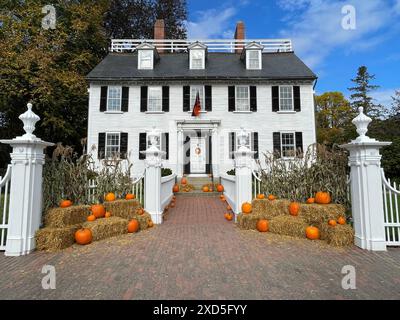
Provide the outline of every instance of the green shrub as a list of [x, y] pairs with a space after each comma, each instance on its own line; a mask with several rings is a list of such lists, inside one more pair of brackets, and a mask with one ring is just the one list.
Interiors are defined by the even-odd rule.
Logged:
[[168, 176], [172, 174], [172, 170], [169, 168], [162, 168], [161, 171], [161, 176], [163, 177]]
[[235, 169], [230, 169], [232, 170], [228, 170], [226, 173], [229, 175], [235, 175]]

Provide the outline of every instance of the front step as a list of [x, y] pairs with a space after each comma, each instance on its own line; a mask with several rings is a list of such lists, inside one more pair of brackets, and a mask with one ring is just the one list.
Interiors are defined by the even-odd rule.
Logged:
[[220, 193], [218, 192], [204, 192], [200, 190], [194, 190], [190, 192], [179, 192], [174, 194], [178, 197], [219, 197]]
[[[201, 190], [204, 185], [208, 185], [212, 184], [212, 180], [211, 177], [186, 177], [187, 181], [187, 184], [194, 186], [195, 190]], [[214, 183], [216, 182], [214, 179]], [[180, 184], [180, 181], [179, 182]]]

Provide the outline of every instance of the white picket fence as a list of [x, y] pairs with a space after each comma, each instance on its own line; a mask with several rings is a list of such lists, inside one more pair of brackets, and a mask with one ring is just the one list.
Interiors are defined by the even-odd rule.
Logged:
[[9, 165], [6, 172], [5, 176], [2, 178], [0, 175], [0, 251], [5, 250], [6, 244], [8, 227], [9, 213], [9, 207], [10, 187], [11, 173], [12, 169], [11, 165]]
[[236, 177], [233, 175], [221, 174], [220, 178], [221, 180], [221, 184], [223, 185], [224, 189], [224, 194], [225, 198], [228, 203], [233, 209], [236, 214], [237, 212], [237, 208], [236, 181]]
[[252, 172], [253, 178], [252, 177], [252, 182], [253, 198], [256, 198], [257, 195], [265, 192], [261, 190], [261, 172], [257, 172], [253, 170]]
[[160, 196], [161, 208], [163, 210], [170, 203], [173, 196], [173, 187], [176, 181], [176, 174], [172, 174], [168, 176], [166, 176], [161, 178]]
[[384, 222], [387, 246], [400, 246], [400, 207], [400, 190], [397, 189], [398, 187], [394, 181], [393, 185], [390, 180], [391, 179], [386, 179], [383, 169], [381, 170], [382, 184], [382, 188], [384, 203], [384, 215], [385, 213]]

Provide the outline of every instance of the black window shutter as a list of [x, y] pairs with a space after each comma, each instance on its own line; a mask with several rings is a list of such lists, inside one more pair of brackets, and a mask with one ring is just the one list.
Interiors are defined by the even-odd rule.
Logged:
[[299, 157], [303, 157], [303, 141], [302, 132], [297, 132], [295, 133], [296, 147], [296, 156]]
[[185, 112], [190, 111], [190, 86], [183, 86], [183, 111]]
[[122, 87], [122, 94], [121, 107], [121, 111], [124, 112], [128, 112], [129, 98], [129, 87]]
[[230, 132], [229, 135], [229, 157], [230, 159], [234, 159], [235, 144], [236, 136], [235, 132]]
[[98, 159], [104, 159], [105, 157], [105, 145], [106, 133], [99, 133], [98, 136]]
[[169, 86], [163, 86], [162, 89], [162, 111], [167, 112], [169, 112]]
[[101, 89], [100, 106], [100, 112], [105, 112], [107, 109], [107, 103], [108, 87], [106, 86], [102, 86]]
[[169, 133], [167, 132], [162, 134], [162, 151], [165, 151], [166, 153], [165, 159], [168, 160], [169, 158]]
[[250, 86], [250, 109], [251, 111], [256, 112], [257, 110], [257, 87], [255, 86]]
[[146, 112], [147, 110], [148, 87], [146, 86], [142, 86], [141, 89], [141, 100], [140, 111], [142, 112]]
[[275, 112], [279, 111], [279, 86], [272, 86], [272, 111]]
[[231, 112], [235, 111], [235, 86], [229, 86], [228, 89], [228, 111]]
[[125, 159], [127, 158], [128, 146], [128, 133], [123, 132], [121, 133], [120, 150], [120, 157], [121, 159]]
[[281, 156], [281, 137], [280, 132], [274, 132], [273, 135], [273, 152], [275, 157], [280, 158]]
[[294, 111], [300, 112], [301, 110], [300, 90], [300, 86], [295, 86], [293, 87], [294, 103]]
[[147, 148], [147, 134], [145, 133], [140, 133], [139, 136], [139, 158], [140, 160], [144, 160], [146, 157], [145, 155], [141, 153], [141, 151], [145, 151]]
[[205, 88], [205, 110], [208, 111], [212, 111], [212, 86], [208, 85], [206, 85]]
[[253, 146], [253, 150], [251, 150], [255, 152], [254, 157], [254, 159], [259, 159], [259, 145], [258, 136], [258, 132], [253, 132], [252, 135]]

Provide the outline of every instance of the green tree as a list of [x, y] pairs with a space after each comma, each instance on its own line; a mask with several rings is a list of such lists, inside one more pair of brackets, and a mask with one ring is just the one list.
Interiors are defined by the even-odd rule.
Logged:
[[355, 130], [351, 122], [355, 114], [352, 109], [349, 102], [341, 92], [327, 92], [316, 97], [316, 116], [317, 142], [332, 146], [334, 144], [338, 144], [347, 142], [355, 136]]
[[391, 115], [396, 117], [400, 117], [400, 90], [396, 90], [394, 96], [392, 96], [392, 104]]
[[377, 118], [384, 115], [384, 107], [381, 105], [377, 105], [373, 103], [373, 99], [370, 95], [371, 92], [379, 88], [379, 86], [371, 84], [371, 81], [375, 80], [375, 75], [370, 75], [366, 66], [360, 66], [358, 70], [357, 74], [355, 78], [350, 80], [356, 85], [347, 89], [352, 92], [353, 92], [350, 97], [352, 109], [356, 112], [360, 106], [364, 108], [364, 113], [372, 118]]

